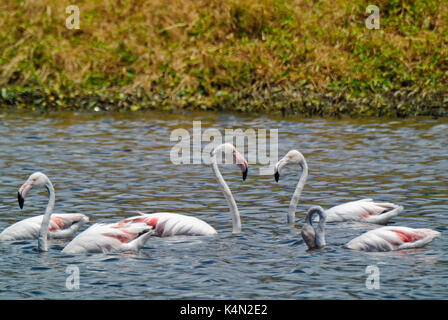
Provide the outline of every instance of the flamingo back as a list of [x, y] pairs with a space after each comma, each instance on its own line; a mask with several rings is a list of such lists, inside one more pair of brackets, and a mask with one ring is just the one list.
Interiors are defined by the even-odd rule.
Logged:
[[[62, 239], [71, 238], [83, 225], [89, 221], [89, 218], [83, 214], [75, 213], [71, 213], [67, 214], [52, 214], [50, 220], [48, 237], [51, 239]], [[38, 238], [40, 228], [42, 223], [43, 215], [39, 215], [22, 220], [6, 228], [0, 235], [0, 240], [5, 240], [9, 241], [18, 240], [30, 240]]]
[[131, 217], [123, 220], [123, 222], [136, 222], [138, 223], [143, 222], [153, 227], [157, 235], [162, 237], [180, 235], [212, 235], [217, 234], [216, 230], [204, 221], [194, 217], [175, 213], [163, 212], [148, 214], [142, 214], [139, 216]]
[[357, 221], [362, 221], [379, 224], [385, 224], [393, 217], [399, 214], [403, 209], [403, 207], [392, 203], [382, 203], [374, 202], [373, 199], [362, 199], [335, 206], [325, 211], [327, 218], [327, 222], [337, 222], [354, 220]]
[[93, 225], [73, 239], [63, 250], [62, 252], [71, 254], [86, 253], [125, 251], [137, 251], [143, 246], [147, 238], [151, 233], [152, 227], [150, 227], [145, 223], [129, 223], [117, 222], [119, 223], [103, 224], [97, 224]]
[[440, 232], [429, 229], [417, 229], [405, 227], [397, 227], [390, 226], [386, 227], [383, 227], [368, 231], [360, 236], [351, 240], [346, 246], [351, 249], [365, 251], [389, 251], [421, 247], [432, 241], [436, 237], [440, 235]]

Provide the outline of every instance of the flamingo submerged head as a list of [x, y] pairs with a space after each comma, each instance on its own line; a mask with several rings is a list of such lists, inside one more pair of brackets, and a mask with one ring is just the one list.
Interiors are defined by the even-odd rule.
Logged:
[[[309, 209], [306, 216], [305, 223], [302, 228], [301, 234], [303, 239], [307, 245], [309, 249], [316, 249], [324, 247], [326, 245], [325, 236], [325, 230], [326, 216], [325, 212], [322, 207], [318, 206], [314, 206]], [[319, 217], [318, 225], [315, 227], [313, 226], [312, 217], [317, 214]]]
[[36, 172], [32, 174], [31, 174], [27, 181], [22, 185], [18, 191], [18, 200], [20, 208], [23, 209], [25, 198], [28, 192], [33, 188], [39, 188], [46, 187], [48, 191], [49, 190], [51, 182], [50, 181], [46, 175], [41, 172]]

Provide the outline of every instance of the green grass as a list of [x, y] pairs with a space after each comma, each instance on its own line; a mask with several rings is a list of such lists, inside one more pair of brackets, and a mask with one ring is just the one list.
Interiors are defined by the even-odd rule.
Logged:
[[222, 110], [244, 112], [337, 116], [341, 115], [402, 117], [414, 115], [448, 116], [448, 9], [437, 0], [419, 1], [379, 0], [374, 3], [380, 8], [380, 30], [370, 30], [365, 27], [367, 1], [220, 0], [152, 1], [129, 0], [91, 1], [77, 1], [80, 11], [80, 30], [70, 30], [65, 27], [67, 1], [46, 0], [38, 1], [5, 0], [0, 7], [0, 107], [4, 109], [26, 108], [47, 110], [60, 109], [77, 109], [134, 110], [149, 109], [172, 110]]

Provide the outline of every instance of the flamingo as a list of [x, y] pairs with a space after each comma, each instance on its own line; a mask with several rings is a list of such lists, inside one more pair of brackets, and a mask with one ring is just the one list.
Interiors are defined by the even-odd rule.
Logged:
[[[195, 217], [175, 213], [165, 212], [161, 212], [149, 214], [145, 214], [137, 211], [139, 215], [122, 220], [123, 223], [138, 222], [143, 222], [154, 228], [155, 234], [162, 237], [181, 235], [194, 235], [205, 236], [217, 234], [217, 231], [207, 223]], [[241, 232], [241, 222], [239, 212], [234, 198], [219, 169], [216, 157], [220, 152], [229, 155], [233, 155], [233, 161], [241, 168], [243, 181], [247, 178], [248, 164], [246, 160], [232, 144], [228, 143], [224, 143], [216, 147], [212, 153], [212, 168], [220, 188], [223, 193], [228, 204], [232, 220], [232, 232], [236, 234]]]
[[[361, 200], [353, 201], [332, 207], [326, 210], [327, 222], [356, 221], [360, 221], [378, 224], [385, 224], [393, 217], [399, 214], [403, 209], [403, 207], [392, 203], [381, 202], [374, 202], [373, 199], [363, 199]], [[298, 150], [291, 150], [275, 165], [275, 171], [274, 178], [278, 182], [282, 168], [289, 164], [298, 164], [302, 169], [302, 173], [294, 193], [290, 202], [287, 220], [289, 224], [294, 225], [295, 221], [295, 215], [296, 209], [300, 196], [305, 185], [308, 174], [308, 166], [305, 157]]]
[[[392, 251], [406, 249], [423, 247], [430, 242], [436, 237], [440, 236], [440, 232], [429, 229], [421, 228], [417, 229], [413, 228], [397, 226], [385, 226], [371, 230], [349, 241], [345, 246], [350, 249], [361, 251]], [[327, 213], [319, 206], [314, 206], [308, 210], [301, 233], [302, 237], [309, 249], [317, 249], [326, 246], [325, 235], [325, 226]], [[314, 215], [318, 215], [319, 219], [318, 224], [315, 229], [312, 223], [312, 219]]]
[[[78, 213], [70, 213], [66, 214], [53, 214], [47, 223], [48, 225], [48, 237], [51, 239], [63, 239], [72, 238], [73, 236], [89, 219], [86, 215]], [[0, 235], [0, 240], [6, 241], [23, 240], [37, 239], [39, 235], [39, 231], [43, 222], [44, 215], [39, 215], [22, 220], [6, 228]], [[26, 195], [32, 188], [40, 183], [40, 179], [43, 179], [40, 173], [36, 173], [30, 177], [26, 183], [21, 187], [18, 193], [18, 197], [20, 208], [23, 208], [24, 199]], [[53, 186], [49, 180], [48, 182], [47, 188], [49, 192], [51, 209], [52, 210], [54, 206], [55, 199]]]
[[[99, 252], [124, 251], [138, 251], [144, 244], [151, 232], [151, 227], [143, 223], [128, 224], [120, 222], [108, 224], [95, 224], [75, 237], [61, 252], [71, 254], [76, 253]], [[22, 209], [28, 191], [33, 188], [41, 188], [45, 187], [49, 193], [49, 199], [45, 213], [41, 219], [40, 227], [37, 235], [38, 245], [38, 251], [43, 252], [48, 251], [48, 240], [51, 227], [51, 222], [53, 219], [52, 213], [55, 201], [55, 194], [53, 186], [49, 178], [44, 174], [40, 172], [34, 172], [28, 179], [19, 189], [18, 196], [19, 205]], [[61, 215], [55, 215], [57, 219]]]
[[93, 225], [75, 237], [62, 251], [62, 253], [72, 254], [89, 253], [102, 253], [115, 252], [132, 251], [137, 252], [145, 243], [150, 235], [153, 234], [153, 228], [144, 223], [125, 223], [120, 221], [120, 222], [107, 224], [99, 223]]

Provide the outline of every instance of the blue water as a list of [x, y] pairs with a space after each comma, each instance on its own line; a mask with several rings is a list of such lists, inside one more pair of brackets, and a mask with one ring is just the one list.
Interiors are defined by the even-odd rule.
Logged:
[[[19, 220], [43, 213], [47, 200], [46, 192], [30, 192], [23, 210], [19, 210], [16, 191], [33, 171], [43, 171], [51, 178], [56, 191], [56, 212], [80, 212], [89, 216], [91, 224], [98, 222], [114, 222], [134, 214], [133, 209], [147, 212], [168, 211], [192, 215], [204, 220], [216, 228], [219, 235], [207, 237], [150, 238], [140, 253], [66, 255], [60, 252], [67, 242], [51, 241], [49, 253], [38, 253], [36, 241], [0, 242], [0, 299], [448, 299], [448, 275], [447, 243], [448, 209], [448, 121], [432, 119], [384, 120], [363, 120], [283, 119], [207, 113], [199, 114], [169, 115], [149, 112], [130, 114], [98, 114], [60, 113], [48, 115], [28, 113], [0, 113], [0, 231]], [[223, 133], [226, 128], [278, 129], [278, 152], [280, 157], [293, 148], [300, 150], [307, 158], [310, 174], [297, 210], [297, 225], [293, 228], [286, 226], [286, 215], [290, 198], [299, 177], [298, 169], [290, 168], [277, 184], [272, 176], [259, 175], [260, 163], [250, 164], [248, 179], [243, 182], [238, 168], [232, 165], [220, 166], [237, 202], [242, 220], [242, 234], [232, 235], [231, 221], [226, 204], [209, 166], [199, 164], [175, 165], [170, 162], [170, 152], [175, 143], [169, 140], [174, 129], [183, 128], [192, 133], [193, 121], [201, 121], [202, 129], [215, 128]], [[393, 220], [393, 225], [430, 228], [440, 231], [442, 235], [423, 248], [383, 253], [363, 253], [344, 248], [345, 243], [364, 232], [378, 226], [360, 223], [327, 224], [327, 248], [308, 251], [300, 236], [304, 213], [312, 205], [330, 206], [362, 198], [372, 198], [404, 205], [405, 210]], [[378, 288], [369, 289], [368, 266], [376, 266], [379, 272]], [[72, 281], [73, 269], [78, 271], [79, 287]]]

